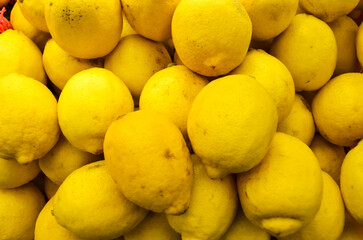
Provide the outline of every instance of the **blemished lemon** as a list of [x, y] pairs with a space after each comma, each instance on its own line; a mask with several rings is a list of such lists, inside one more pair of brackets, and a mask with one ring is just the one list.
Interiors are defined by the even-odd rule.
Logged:
[[104, 67], [118, 76], [126, 85], [130, 91], [134, 99], [136, 105], [137, 105], [140, 95], [144, 86], [150, 77], [155, 73], [167, 67], [172, 60], [168, 52], [162, 43], [153, 41], [145, 38], [137, 34], [133, 34], [122, 38], [116, 47], [105, 59]]
[[188, 209], [193, 179], [193, 173], [192, 164], [189, 151], [182, 135], [176, 125], [163, 115], [150, 110], [137, 110], [137, 111], [129, 113], [113, 122], [108, 129], [105, 137], [104, 146], [104, 154], [106, 163], [112, 177], [125, 197], [136, 204], [147, 209], [157, 212], [164, 212], [170, 214], [179, 214]]
[[18, 30], [22, 32], [28, 37], [38, 46], [41, 51], [43, 51], [46, 43], [51, 37], [51, 36], [48, 32], [44, 32], [40, 30], [35, 27], [26, 19], [25, 18], [19, 7], [19, 3], [17, 2], [16, 2], [13, 7], [10, 14], [10, 20], [11, 24], [15, 30]]
[[229, 74], [245, 74], [250, 76], [256, 79], [267, 91], [270, 95], [274, 101], [276, 105], [278, 114], [278, 121], [280, 122], [288, 116], [293, 106], [294, 101], [295, 97], [295, 88], [293, 79], [289, 71], [283, 63], [276, 58], [262, 50], [255, 50], [253, 49], [248, 52], [242, 64], [241, 64]]
[[44, 68], [48, 76], [51, 81], [58, 89], [62, 90], [70, 78], [77, 73], [83, 70], [95, 67], [103, 68], [103, 60], [98, 58], [99, 59], [80, 59], [72, 56], [67, 52], [62, 49], [54, 40], [55, 39], [50, 39], [46, 44], [44, 50], [42, 60], [43, 58], [43, 62]]
[[359, 224], [350, 216], [348, 212], [346, 212], [345, 217], [345, 223], [343, 232], [339, 238], [337, 239], [340, 240], [361, 240], [363, 235], [363, 225]]
[[55, 145], [58, 140], [60, 132], [57, 114], [57, 101], [49, 89], [43, 84], [29, 77], [16, 73], [12, 73], [0, 78], [0, 157], [9, 160], [15, 160], [20, 163], [23, 164], [33, 161], [42, 157]]
[[63, 227], [57, 223], [54, 216], [52, 215], [54, 198], [50, 198], [50, 199], [43, 208], [39, 214], [37, 218], [35, 227], [34, 236], [34, 240], [50, 240], [48, 239], [57, 240], [84, 240]]
[[248, 240], [270, 240], [271, 238], [269, 234], [265, 231], [259, 227], [251, 223], [244, 214], [240, 206], [237, 212], [237, 214], [233, 222], [227, 231], [220, 239], [221, 240], [241, 240], [239, 239]]
[[149, 39], [156, 41], [164, 41], [171, 37], [171, 23], [175, 8], [176, 8], [180, 1], [180, 0], [159, 1], [157, 0], [145, 0], [141, 1], [137, 0], [121, 0], [123, 11], [130, 24], [135, 31], [139, 34]]
[[125, 233], [124, 236], [125, 240], [146, 240], [144, 239], [153, 240], [181, 240], [180, 234], [174, 231], [169, 224], [165, 213], [156, 213], [149, 211], [148, 215], [146, 216], [144, 220], [129, 232]]
[[7, 160], [0, 158], [0, 188], [13, 188], [21, 186], [29, 182], [35, 178], [40, 172], [40, 169], [37, 160], [31, 162], [27, 164], [19, 164], [19, 163], [15, 161]]
[[104, 160], [88, 164], [76, 170], [69, 175], [62, 184], [54, 196], [53, 209], [55, 219], [60, 225], [82, 238], [99, 240], [116, 238], [129, 231], [142, 221], [147, 214], [147, 210], [140, 207], [127, 200], [121, 193], [107, 170]]
[[101, 160], [99, 156], [80, 150], [72, 145], [63, 135], [61, 135], [56, 145], [43, 157], [39, 159], [39, 164], [40, 168], [45, 175], [53, 182], [58, 185], [62, 185], [61, 184], [67, 176], [75, 170], [85, 165], [97, 160]]
[[310, 147], [319, 161], [320, 166], [323, 171], [327, 173], [339, 184], [340, 180], [341, 166], [346, 155], [345, 152], [344, 147], [335, 145], [329, 142], [325, 139], [317, 132], [314, 138], [311, 143]]
[[44, 184], [44, 192], [48, 199], [49, 200], [54, 196], [57, 191], [59, 187], [59, 185], [58, 185], [53, 182], [47, 177], [45, 175]]
[[152, 110], [165, 115], [179, 128], [186, 140], [187, 138], [187, 120], [191, 106], [195, 98], [202, 88], [208, 84], [208, 79], [193, 72], [183, 65], [178, 66], [174, 66], [161, 70], [150, 77], [144, 87], [140, 97], [139, 106], [140, 109]]
[[245, 8], [251, 20], [252, 24], [252, 39], [261, 41], [271, 39], [275, 37], [285, 30], [291, 22], [297, 10], [299, 0], [256, 0], [238, 0]]
[[172, 36], [176, 51], [182, 62], [193, 71], [206, 76], [218, 76], [226, 74], [239, 65], [243, 60], [246, 54], [251, 40], [252, 32], [252, 23], [244, 7], [238, 1], [232, 0], [220, 0], [216, 1], [204, 0], [182, 0], [177, 7], [174, 13], [172, 21]]
[[78, 58], [84, 58], [88, 59], [104, 57], [114, 49], [120, 38], [122, 30], [122, 12], [120, 0], [81, 0], [77, 1], [53, 0], [45, 0], [45, 10], [44, 8], [46, 23], [50, 33], [57, 44], [71, 55]]
[[129, 112], [134, 110], [134, 103], [130, 92], [124, 83], [114, 74], [108, 70], [96, 67], [84, 70], [72, 76], [68, 81], [61, 93], [58, 102], [58, 110], [59, 124], [63, 134], [71, 144], [81, 150], [94, 154], [101, 154], [103, 150], [103, 142], [105, 134], [110, 124], [119, 117]]
[[172, 228], [181, 234], [183, 240], [195, 240], [200, 239], [219, 240], [233, 222], [238, 206], [238, 198], [236, 188], [235, 177], [231, 175], [225, 177], [221, 179], [210, 179], [200, 159], [197, 155], [193, 154], [191, 157], [193, 162], [193, 168], [194, 176], [190, 204], [186, 212], [180, 215], [167, 215], [168, 221]]
[[44, 69], [43, 68], [42, 58], [42, 54], [36, 44], [23, 33], [18, 30], [12, 30], [10, 29], [0, 34], [0, 77], [4, 76], [11, 73], [18, 73], [35, 79], [44, 84], [47, 82]]
[[341, 16], [347, 15], [349, 13], [358, 5], [359, 1], [360, 0], [347, 0], [343, 1], [339, 0], [300, 0], [300, 6], [308, 12], [312, 14], [326, 22], [330, 22], [335, 20], [336, 19]]
[[237, 173], [249, 170], [258, 164], [266, 153], [277, 128], [277, 111], [276, 106], [268, 92], [253, 78], [247, 75], [241, 74], [236, 75], [231, 75], [214, 80], [202, 89], [196, 97], [190, 110], [187, 122], [187, 131], [194, 151], [201, 159], [206, 168], [208, 175], [212, 178], [219, 178], [227, 175], [231, 173]]
[[342, 195], [345, 203], [346, 208], [350, 214], [359, 224], [363, 225], [363, 209], [361, 204], [361, 200], [363, 197], [363, 186], [362, 177], [363, 167], [362, 163], [363, 155], [363, 144], [362, 139], [356, 147], [349, 151], [346, 156], [343, 162], [341, 169], [340, 183]]
[[334, 76], [336, 76], [344, 73], [353, 72], [359, 72], [360, 65], [357, 57], [356, 42], [357, 34], [358, 30], [358, 26], [353, 19], [347, 16], [341, 16], [329, 24], [334, 33], [337, 44], [337, 62], [336, 67], [334, 72]]
[[45, 18], [44, 14], [45, 0], [20, 0], [18, 1], [19, 7], [25, 18], [30, 23], [35, 27], [40, 30], [44, 32], [49, 32]]
[[323, 190], [322, 173], [317, 159], [309, 147], [297, 138], [283, 133], [277, 132], [271, 143], [269, 150], [259, 165], [247, 172], [238, 174], [237, 183], [239, 196], [243, 210], [249, 220], [275, 237], [283, 237], [295, 233], [312, 221], [319, 209], [321, 203]]
[[33, 240], [34, 236], [34, 231], [37, 218], [45, 203], [44, 197], [41, 191], [32, 183], [29, 183], [17, 188], [5, 189], [0, 188], [0, 240]]
[[312, 111], [316, 126], [320, 134], [331, 143], [341, 146], [354, 146], [363, 136], [363, 95], [361, 94], [363, 90], [363, 74], [359, 73], [347, 73], [338, 76], [330, 80], [315, 96], [312, 103]]
[[297, 14], [284, 32], [274, 39], [270, 49], [270, 53], [281, 61], [289, 70], [294, 80], [296, 91], [312, 91], [321, 88], [325, 83], [329, 81], [334, 72], [337, 60], [337, 45], [334, 34], [329, 25], [314, 16], [307, 14]]
[[314, 137], [315, 131], [315, 126], [313, 116], [311, 111], [311, 107], [302, 95], [298, 94], [295, 94], [294, 102], [291, 110], [288, 116], [282, 121], [278, 124], [277, 131], [285, 133], [298, 138], [304, 142], [305, 144], [310, 145], [310, 144]]
[[322, 172], [323, 186], [323, 191], [321, 203], [320, 207], [318, 211], [312, 221], [310, 222], [296, 233], [283, 238], [279, 238], [279, 240], [317, 240], [338, 239], [343, 231], [345, 220], [345, 209], [339, 186], [329, 174]]

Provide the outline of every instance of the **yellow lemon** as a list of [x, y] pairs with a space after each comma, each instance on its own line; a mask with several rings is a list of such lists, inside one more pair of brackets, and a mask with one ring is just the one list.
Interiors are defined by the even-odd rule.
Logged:
[[363, 190], [362, 177], [363, 167], [362, 163], [363, 155], [363, 144], [361, 140], [356, 147], [349, 151], [346, 156], [343, 162], [341, 169], [340, 183], [342, 195], [347, 209], [350, 214], [359, 224], [363, 225], [363, 209], [361, 203], [363, 196]]
[[289, 70], [294, 80], [296, 91], [309, 91], [316, 90], [322, 87], [325, 83], [329, 81], [334, 72], [337, 60], [337, 45], [334, 34], [330, 27], [326, 23], [311, 15], [305, 14], [297, 14], [284, 32], [274, 39], [270, 51], [271, 54], [279, 59]]
[[340, 240], [361, 240], [363, 235], [363, 225], [359, 224], [346, 212], [345, 223], [343, 232], [339, 238], [337, 239]]
[[78, 58], [85, 58], [87, 59], [103, 57], [111, 52], [117, 44], [120, 38], [122, 30], [122, 19], [121, 2], [118, 0], [81, 0], [77, 1], [55, 0], [45, 0], [45, 18], [50, 33], [57, 44], [71, 55]]
[[62, 90], [70, 78], [75, 74], [83, 70], [88, 69], [94, 67], [103, 67], [103, 59], [80, 59], [72, 56], [61, 48], [54, 40], [55, 39], [50, 39], [46, 44], [44, 50], [42, 60], [43, 58], [43, 65], [48, 77], [51, 81], [58, 89]]
[[10, 29], [0, 34], [0, 78], [8, 74], [13, 72], [21, 74], [35, 79], [44, 84], [47, 82], [44, 69], [43, 68], [42, 58], [42, 54], [36, 44], [23, 33], [18, 30], [12, 30]]
[[251, 20], [252, 24], [252, 39], [259, 40], [267, 40], [275, 37], [285, 30], [288, 26], [292, 20], [295, 15], [298, 6], [299, 0], [238, 0], [245, 8]]
[[25, 18], [30, 23], [35, 27], [40, 30], [44, 32], [49, 32], [45, 18], [44, 14], [45, 0], [21, 0], [17, 1], [22, 12]]
[[304, 142], [305, 144], [310, 145], [310, 144], [314, 137], [315, 131], [315, 126], [313, 117], [310, 106], [308, 103], [300, 94], [296, 94], [293, 105], [291, 111], [287, 117], [282, 121], [278, 124], [277, 131], [282, 132], [287, 134], [298, 138]]
[[173, 214], [179, 214], [188, 209], [193, 178], [192, 165], [190, 154], [182, 135], [176, 125], [163, 115], [150, 110], [139, 110], [127, 114], [112, 123], [108, 129], [105, 137], [104, 146], [104, 153], [106, 162], [111, 175], [126, 198], [140, 206], [155, 212], [163, 212]]
[[347, 73], [338, 76], [329, 81], [314, 97], [312, 105], [312, 111], [317, 128], [320, 134], [331, 143], [342, 146], [354, 146], [363, 136], [363, 97], [362, 93], [363, 89], [363, 75], [360, 73]]
[[250, 50], [241, 64], [229, 74], [245, 74], [250, 76], [256, 79], [267, 91], [270, 95], [274, 101], [276, 105], [278, 114], [278, 121], [280, 122], [288, 116], [293, 106], [295, 93], [294, 81], [289, 71], [281, 61], [267, 53], [263, 50]]
[[161, 113], [168, 117], [180, 130], [185, 138], [187, 140], [187, 120], [191, 106], [196, 96], [204, 86], [206, 86], [208, 82], [206, 78], [199, 75], [193, 72], [184, 66], [180, 65], [181, 66], [174, 66], [161, 70], [150, 77], [144, 87], [140, 97], [139, 108], [151, 110]]
[[321, 204], [319, 209], [312, 221], [305, 226], [296, 233], [283, 238], [279, 238], [279, 240], [317, 240], [338, 239], [343, 231], [345, 220], [345, 209], [339, 186], [329, 174], [322, 172], [323, 186], [323, 190]]
[[31, 24], [24, 16], [20, 9], [19, 4], [20, 3], [16, 2], [13, 7], [11, 11], [10, 17], [10, 21], [14, 29], [22, 32], [28, 37], [38, 46], [42, 52], [44, 48], [46, 43], [51, 37], [51, 36], [48, 32], [44, 32], [38, 29]]
[[77, 236], [57, 223], [54, 216], [52, 215], [54, 198], [50, 198], [50, 199], [43, 208], [39, 214], [38, 218], [37, 218], [35, 227], [34, 236], [34, 240], [50, 240], [48, 239], [57, 240], [83, 240], [83, 239]]
[[15, 160], [22, 164], [30, 162], [44, 156], [56, 143], [58, 140], [60, 132], [57, 115], [57, 101], [49, 89], [41, 83], [33, 79], [17, 73], [13, 73], [0, 78], [0, 144], [0, 157], [10, 160]]
[[196, 240], [198, 239], [219, 240], [232, 223], [237, 211], [238, 201], [235, 180], [234, 176], [230, 175], [220, 179], [214, 179], [209, 178], [199, 157], [193, 154], [192, 156], [194, 177], [190, 203], [189, 207], [186, 212], [180, 215], [167, 215], [168, 221], [172, 228], [182, 234], [182, 240]]
[[58, 108], [59, 124], [64, 135], [71, 144], [81, 150], [94, 154], [100, 154], [103, 150], [103, 142], [105, 134], [112, 121], [134, 109], [134, 104], [130, 92], [122, 81], [115, 75], [111, 72], [105, 69], [96, 67], [84, 70], [72, 76], [65, 86], [60, 95], [58, 103]]
[[27, 184], [17, 188], [5, 189], [0, 189], [0, 240], [33, 240], [34, 236], [34, 231], [37, 218], [45, 203], [45, 200], [40, 190], [32, 183]]
[[232, 0], [220, 0], [216, 1], [204, 0], [184, 0], [179, 3], [174, 13], [172, 21], [172, 36], [178, 55], [183, 63], [193, 71], [206, 76], [217, 76], [226, 74], [239, 65], [243, 60], [246, 54], [251, 40], [252, 30], [252, 23], [244, 7], [238, 1]]
[[363, 24], [360, 24], [358, 30], [356, 38], [356, 52], [358, 60], [359, 60], [360, 66], [363, 66]]
[[276, 133], [271, 143], [269, 150], [260, 164], [250, 171], [239, 174], [237, 180], [239, 197], [242, 205], [243, 210], [249, 220], [275, 237], [282, 237], [287, 236], [296, 232], [313, 220], [320, 207], [323, 189], [322, 174], [318, 161], [309, 147], [297, 138], [283, 133]]
[[303, 9], [321, 19], [326, 22], [330, 22], [335, 20], [336, 19], [341, 16], [346, 15], [352, 11], [358, 4], [360, 0], [347, 0], [343, 1], [339, 0], [300, 0], [300, 4]]
[[157, 0], [145, 0], [141, 1], [137, 0], [121, 0], [124, 13], [130, 24], [135, 31], [139, 34], [149, 39], [156, 41], [164, 41], [171, 37], [171, 23], [175, 8], [179, 4], [180, 0], [159, 1]]
[[44, 182], [44, 192], [46, 195], [48, 199], [50, 199], [54, 196], [57, 191], [59, 187], [59, 185], [58, 185], [53, 182], [47, 177], [45, 177]]
[[136, 103], [137, 103], [144, 86], [150, 77], [155, 73], [167, 67], [172, 60], [168, 52], [163, 44], [159, 42], [155, 42], [138, 35], [131, 35], [122, 38], [116, 48], [105, 59], [104, 67], [118, 76], [126, 85], [129, 89]]
[[271, 238], [269, 234], [265, 231], [259, 227], [251, 223], [244, 214], [241, 208], [240, 207], [235, 218], [233, 222], [227, 231], [222, 237], [220, 240], [241, 240], [239, 239], [248, 240], [270, 240]]
[[40, 172], [40, 169], [37, 160], [31, 162], [27, 164], [19, 164], [18, 162], [14, 161], [7, 160], [0, 158], [0, 188], [13, 188], [18, 187], [27, 183], [34, 179]]
[[351, 72], [355, 72], [359, 71], [360, 65], [357, 57], [356, 42], [357, 34], [358, 30], [358, 26], [353, 19], [347, 16], [341, 16], [329, 24], [335, 36], [337, 44], [337, 62], [336, 67], [334, 73], [335, 76], [345, 73]]
[[331, 143], [326, 140], [317, 132], [314, 138], [311, 143], [310, 147], [319, 161], [320, 166], [323, 171], [327, 173], [339, 184], [340, 180], [341, 166], [346, 155], [345, 152], [344, 147], [338, 146]]
[[271, 140], [276, 132], [277, 124], [277, 113], [276, 106], [267, 92], [256, 80], [249, 76], [241, 74], [223, 77], [214, 80], [202, 89], [196, 97], [192, 105], [187, 122], [187, 131], [194, 151], [201, 159], [206, 168], [208, 175], [213, 178], [219, 178], [231, 173], [237, 173], [250, 170], [260, 162], [267, 151]]
[[139, 224], [133, 229], [129, 232], [125, 233], [124, 236], [125, 240], [146, 240], [144, 239], [153, 240], [181, 240], [181, 235], [174, 231], [169, 224], [165, 213], [155, 213], [150, 211], [143, 221]]
[[63, 135], [61, 135], [56, 145], [43, 157], [39, 159], [39, 164], [40, 168], [45, 175], [53, 182], [59, 186], [69, 174], [75, 170], [85, 165], [97, 160], [101, 160], [100, 157], [80, 150], [72, 145]]
[[118, 190], [117, 186], [110, 176], [104, 160], [85, 165], [71, 173], [65, 180], [59, 188], [54, 197], [53, 207], [54, 211], [54, 216], [58, 224], [64, 227], [78, 236], [82, 238], [91, 239], [100, 239], [98, 240], [117, 238], [133, 228], [143, 220], [147, 213], [145, 209], [139, 207], [127, 200]]

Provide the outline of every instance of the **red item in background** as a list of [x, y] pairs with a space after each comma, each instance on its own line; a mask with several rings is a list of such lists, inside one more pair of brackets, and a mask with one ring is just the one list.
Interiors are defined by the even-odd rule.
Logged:
[[4, 7], [3, 7], [0, 12], [0, 33], [1, 33], [9, 29], [13, 29], [11, 24], [8, 20], [8, 19], [4, 17], [4, 13], [6, 12], [6, 8]]

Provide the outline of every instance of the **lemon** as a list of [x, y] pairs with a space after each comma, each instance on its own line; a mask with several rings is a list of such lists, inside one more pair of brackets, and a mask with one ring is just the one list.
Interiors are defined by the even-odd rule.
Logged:
[[47, 177], [45, 177], [44, 182], [44, 192], [46, 195], [48, 199], [50, 199], [54, 196], [57, 191], [59, 187], [59, 185], [58, 185], [53, 182]]
[[362, 174], [363, 170], [362, 160], [363, 156], [362, 147], [363, 149], [362, 139], [356, 147], [349, 151], [346, 156], [343, 162], [341, 169], [340, 183], [342, 195], [347, 209], [350, 214], [359, 224], [363, 225], [363, 209], [361, 204], [361, 200], [363, 196]]
[[351, 72], [355, 72], [359, 71], [360, 65], [357, 56], [356, 43], [356, 39], [358, 30], [358, 26], [353, 19], [347, 16], [341, 16], [329, 24], [335, 36], [337, 44], [337, 62], [336, 67], [334, 73], [335, 76], [345, 73]]
[[130, 24], [137, 33], [149, 39], [156, 41], [164, 41], [171, 37], [171, 23], [175, 8], [179, 4], [180, 0], [159, 1], [157, 0], [145, 0], [141, 1], [137, 0], [121, 0], [124, 13]]
[[334, 34], [328, 24], [311, 15], [305, 14], [297, 14], [293, 19], [291, 23], [285, 31], [277, 37], [274, 40], [271, 46], [270, 53], [286, 65], [293, 77], [296, 91], [309, 91], [316, 90], [322, 87], [325, 83], [329, 81], [334, 72], [337, 60], [337, 45]]
[[61, 93], [58, 102], [58, 108], [59, 124], [64, 135], [71, 144], [81, 150], [94, 154], [98, 154], [102, 153], [104, 136], [111, 122], [134, 109], [134, 104], [130, 92], [122, 81], [118, 77], [108, 70], [96, 67], [84, 70], [72, 76], [68, 81]]
[[251, 40], [252, 32], [252, 23], [244, 7], [237, 0], [220, 0], [216, 1], [204, 0], [182, 0], [175, 10], [172, 21], [172, 36], [176, 51], [182, 62], [193, 71], [206, 76], [218, 76], [226, 74], [239, 65], [243, 60], [246, 54]]
[[363, 25], [361, 24], [360, 23], [358, 30], [356, 38], [356, 52], [358, 60], [359, 60], [360, 66], [363, 66]]
[[57, 240], [61, 240], [65, 239], [70, 240], [81, 240], [83, 239], [79, 237], [74, 234], [57, 223], [53, 215], [52, 216], [54, 198], [51, 198], [46, 204], [41, 211], [36, 221], [35, 229], [34, 234], [34, 240], [50, 240], [48, 239]]
[[62, 90], [69, 79], [75, 74], [81, 71], [94, 67], [103, 67], [103, 59], [82, 59], [76, 58], [72, 56], [61, 48], [54, 40], [55, 39], [50, 39], [46, 44], [44, 50], [42, 60], [43, 58], [43, 65], [48, 77], [51, 81], [58, 89]]
[[146, 240], [144, 239], [153, 240], [180, 240], [181, 236], [173, 230], [169, 224], [165, 213], [155, 213], [150, 211], [143, 221], [139, 224], [133, 229], [129, 232], [125, 233], [124, 236], [125, 240]]
[[360, 73], [347, 73], [338, 76], [329, 81], [316, 95], [313, 100], [312, 107], [313, 116], [318, 130], [321, 135], [331, 143], [341, 146], [354, 146], [363, 136], [363, 95], [361, 94], [363, 90], [363, 75]]
[[117, 186], [110, 176], [104, 160], [85, 165], [71, 173], [65, 180], [59, 188], [54, 197], [53, 210], [54, 208], [54, 216], [58, 224], [64, 227], [78, 236], [82, 238], [91, 239], [110, 239], [118, 237], [135, 227], [146, 215], [147, 211], [137, 206], [129, 201], [118, 191]]
[[267, 40], [275, 37], [285, 30], [288, 26], [292, 20], [295, 15], [298, 6], [299, 0], [256, 0], [238, 0], [245, 8], [251, 20], [252, 24], [252, 39], [257, 40]]
[[49, 32], [45, 18], [44, 14], [45, 0], [21, 0], [17, 1], [22, 12], [25, 18], [30, 23], [35, 27], [40, 30], [44, 32]]
[[41, 83], [33, 79], [17, 73], [13, 73], [0, 78], [0, 133], [0, 157], [9, 160], [15, 160], [22, 164], [30, 162], [44, 156], [56, 143], [59, 137], [60, 130], [59, 129], [57, 114], [57, 101], [48, 88]]
[[0, 158], [0, 188], [13, 188], [18, 187], [27, 183], [34, 179], [40, 172], [40, 169], [37, 160], [31, 162], [27, 164], [22, 165], [15, 161], [11, 161]]
[[190, 154], [182, 135], [176, 125], [163, 115], [150, 110], [137, 110], [137, 111], [129, 113], [113, 122], [108, 129], [105, 137], [104, 146], [104, 155], [110, 174], [117, 184], [119, 188], [126, 198], [138, 205], [144, 208], [157, 212], [164, 212], [170, 214], [178, 214], [183, 212], [188, 208], [193, 178], [192, 165]]
[[137, 34], [133, 28], [132, 28], [125, 15], [126, 14], [122, 14], [123, 20], [123, 25], [121, 34], [121, 38], [129, 35], [136, 34]]
[[168, 221], [172, 228], [182, 234], [182, 240], [196, 240], [198, 239], [219, 240], [223, 234], [227, 231], [229, 227], [232, 223], [236, 214], [238, 203], [238, 198], [236, 188], [235, 180], [234, 176], [230, 175], [223, 178], [214, 180], [209, 178], [199, 157], [194, 154], [192, 156], [194, 177], [190, 203], [189, 207], [186, 212], [180, 215], [167, 215]]
[[345, 209], [343, 201], [341, 195], [340, 188], [334, 180], [328, 173], [322, 172], [323, 186], [323, 190], [321, 204], [319, 209], [312, 221], [307, 225], [301, 229], [297, 233], [278, 239], [282, 240], [317, 240], [338, 239], [343, 231], [345, 220]]
[[315, 126], [313, 116], [311, 111], [311, 107], [302, 95], [296, 93], [293, 105], [291, 111], [287, 117], [282, 121], [278, 124], [277, 131], [282, 132], [287, 134], [298, 138], [304, 142], [305, 144], [310, 145], [310, 144], [314, 137], [315, 131]]
[[249, 170], [258, 164], [266, 153], [271, 140], [276, 132], [277, 124], [277, 113], [276, 106], [268, 93], [256, 80], [249, 76], [241, 74], [237, 74], [219, 78], [211, 82], [201, 90], [195, 99], [190, 110], [187, 122], [187, 131], [194, 151], [201, 159], [206, 168], [208, 175], [212, 178], [219, 178], [227, 175], [231, 173], [237, 173]]
[[241, 240], [239, 239], [248, 240], [270, 240], [271, 238], [269, 234], [262, 229], [257, 226], [256, 226], [250, 222], [244, 214], [241, 208], [239, 208], [237, 212], [237, 214], [233, 222], [227, 231], [221, 238], [220, 240]]
[[275, 237], [282, 237], [287, 236], [296, 232], [311, 222], [318, 211], [321, 203], [323, 186], [321, 170], [317, 159], [309, 147], [297, 138], [283, 133], [277, 132], [271, 143], [269, 150], [260, 164], [248, 172], [238, 174], [237, 184], [239, 196], [243, 210], [249, 220]]
[[36, 44], [23, 33], [18, 30], [12, 30], [10, 29], [0, 34], [0, 78], [10, 73], [16, 72], [35, 79], [44, 84], [47, 82], [44, 69], [43, 68], [42, 58], [42, 54]]
[[300, 4], [302, 8], [326, 22], [330, 22], [335, 20], [336, 19], [341, 16], [346, 15], [352, 11], [358, 4], [360, 0], [347, 0], [343, 1], [339, 0], [300, 0]]
[[24, 16], [20, 9], [19, 4], [20, 3], [16, 2], [13, 7], [10, 14], [10, 20], [11, 24], [15, 30], [18, 30], [22, 32], [34, 42], [42, 52], [44, 48], [47, 41], [47, 40], [51, 38], [51, 36], [48, 32], [44, 32], [38, 29], [31, 24]]
[[59, 186], [69, 174], [75, 170], [85, 165], [97, 160], [100, 160], [100, 157], [80, 150], [72, 145], [63, 135], [61, 135], [56, 145], [43, 157], [39, 159], [39, 164], [40, 168], [45, 175], [52, 181]]
[[294, 82], [290, 73], [283, 63], [276, 58], [267, 53], [263, 50], [256, 50], [252, 49], [254, 50], [249, 51], [241, 65], [240, 65], [229, 74], [245, 74], [250, 76], [256, 79], [267, 91], [270, 95], [274, 101], [276, 105], [278, 114], [278, 121], [280, 122], [288, 116], [293, 106], [294, 101], [295, 97], [295, 91]]
[[150, 77], [144, 87], [140, 97], [139, 108], [141, 109], [152, 110], [166, 115], [179, 129], [187, 140], [187, 120], [191, 106], [196, 96], [204, 86], [206, 86], [208, 82], [206, 78], [199, 75], [193, 72], [183, 65], [178, 66], [174, 66], [161, 70]]
[[345, 152], [344, 147], [338, 146], [331, 143], [326, 140], [317, 132], [314, 138], [311, 143], [310, 147], [319, 161], [320, 166], [323, 171], [327, 173], [339, 184], [340, 180], [341, 166], [346, 155]]
[[137, 103], [144, 86], [150, 77], [155, 73], [167, 67], [172, 60], [168, 52], [163, 44], [149, 40], [139, 35], [131, 35], [122, 38], [116, 48], [105, 59], [104, 67], [118, 76], [126, 85], [129, 89], [136, 103]]
[[346, 211], [345, 219], [345, 223], [343, 232], [339, 238], [338, 240], [361, 240], [361, 239], [363, 235], [363, 227], [360, 223], [359, 225]]
[[120, 38], [122, 30], [122, 17], [121, 4], [119, 0], [105, 0], [101, 1], [95, 0], [81, 0], [77, 1], [57, 0], [45, 0], [45, 19], [50, 33], [59, 46], [71, 55], [78, 58], [85, 58], [87, 59], [103, 57], [110, 53], [116, 46]]
[[39, 189], [32, 183], [27, 184], [17, 188], [7, 189], [0, 189], [0, 240], [33, 240], [36, 220], [45, 203], [45, 199]]

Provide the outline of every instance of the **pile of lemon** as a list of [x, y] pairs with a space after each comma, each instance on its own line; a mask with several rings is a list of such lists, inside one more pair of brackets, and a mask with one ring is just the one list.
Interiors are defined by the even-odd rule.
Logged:
[[363, 1], [355, 0], [112, 0], [18, 0], [11, 10], [10, 21], [13, 27], [0, 34], [0, 240], [247, 240], [354, 240], [363, 239], [363, 114], [363, 76], [360, 72], [363, 61]]

